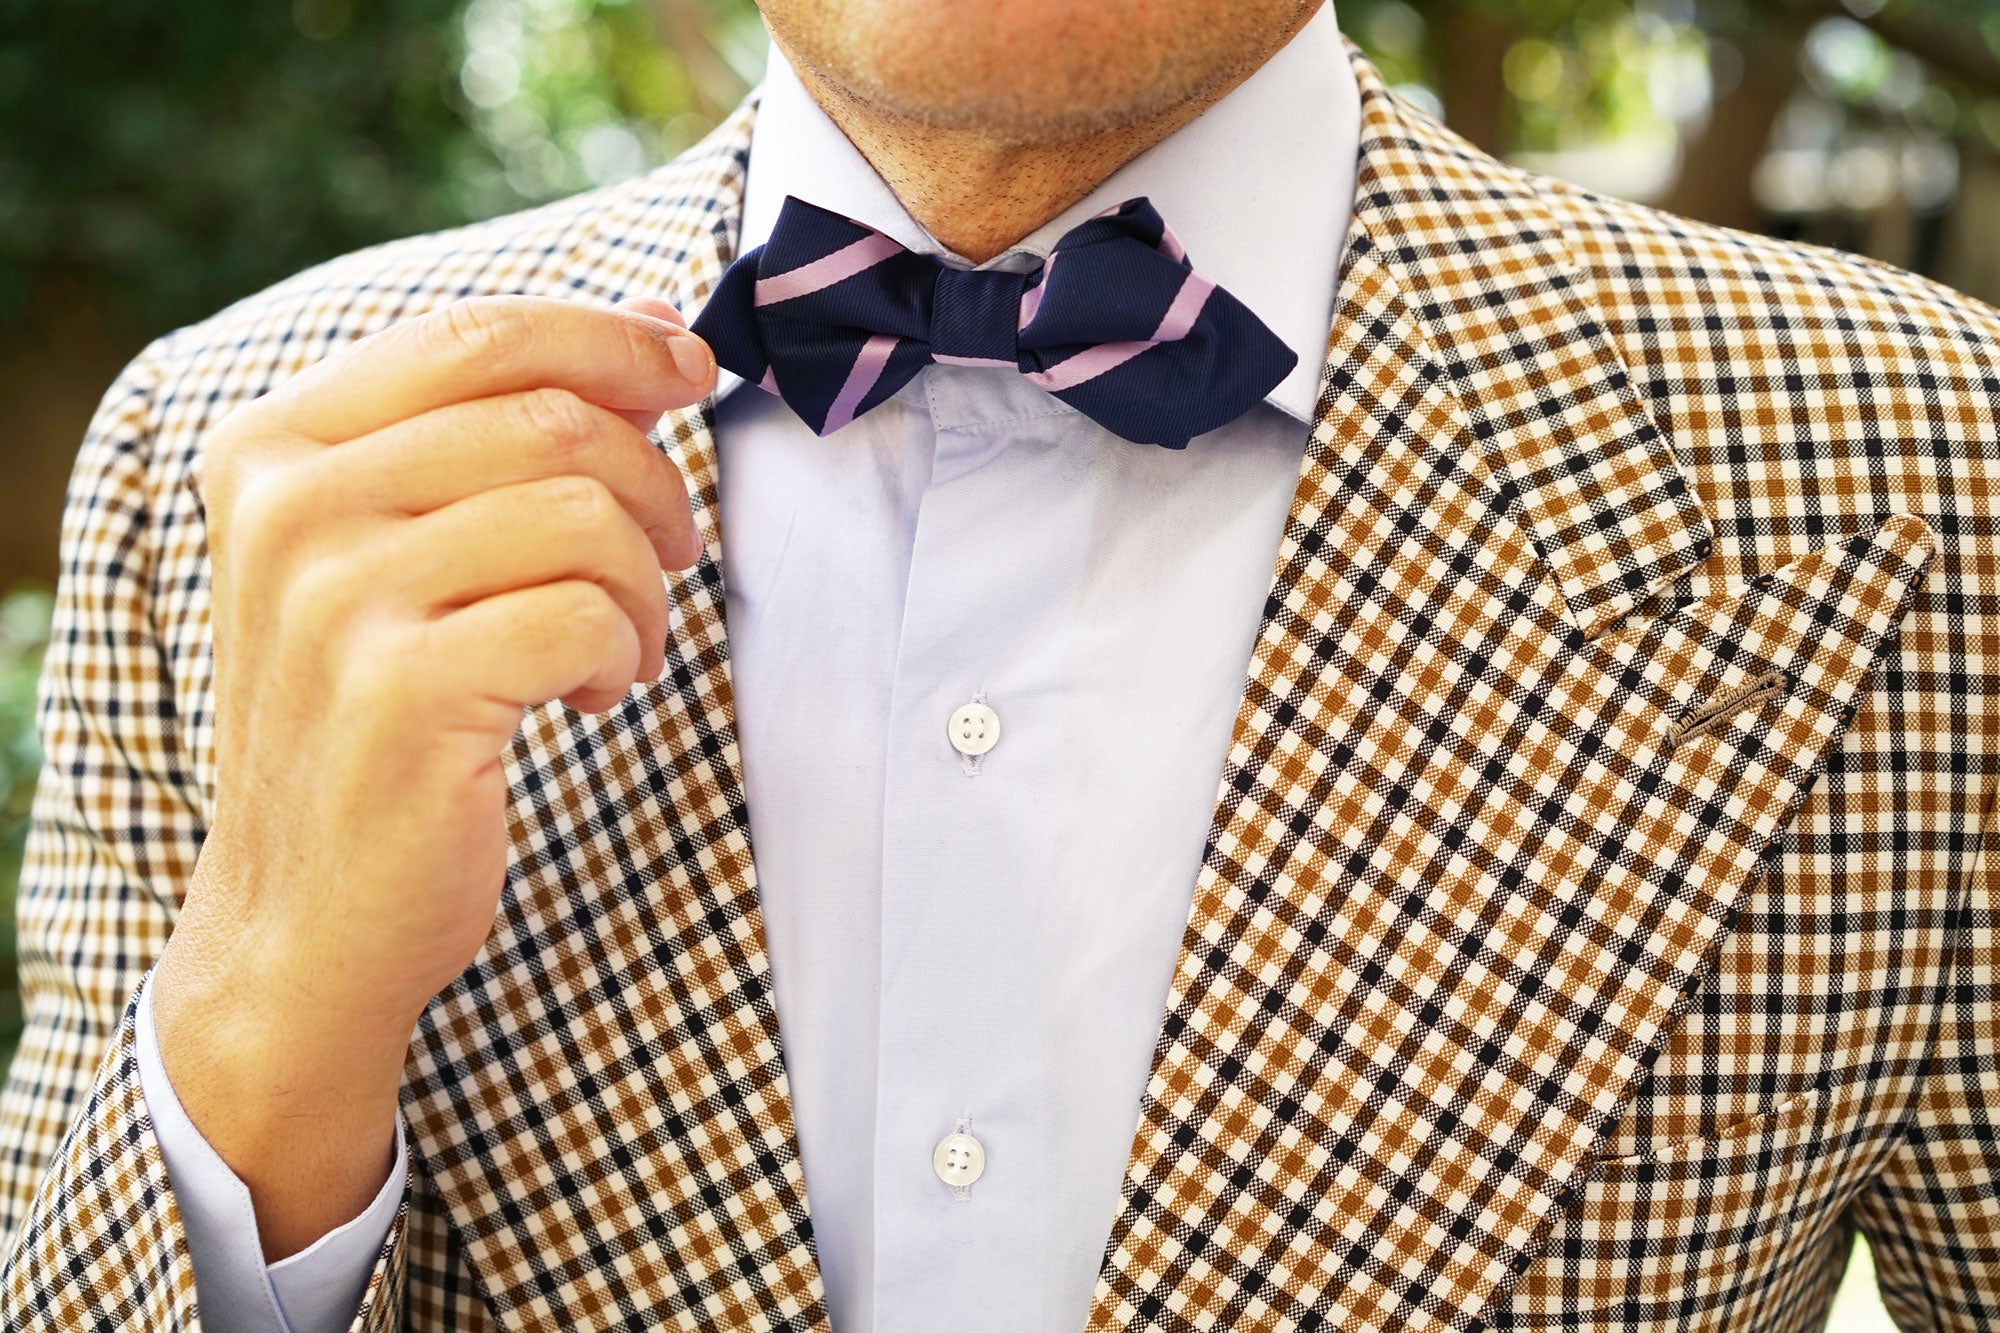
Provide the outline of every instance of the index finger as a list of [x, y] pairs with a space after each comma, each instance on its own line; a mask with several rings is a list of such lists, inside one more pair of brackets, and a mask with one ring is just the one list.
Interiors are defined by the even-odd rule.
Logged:
[[264, 403], [291, 432], [326, 443], [342, 443], [441, 406], [544, 387], [561, 388], [612, 412], [657, 414], [697, 403], [714, 387], [715, 360], [703, 340], [678, 325], [631, 310], [596, 308], [551, 298], [501, 296], [465, 299], [388, 328], [327, 357], [275, 390]]

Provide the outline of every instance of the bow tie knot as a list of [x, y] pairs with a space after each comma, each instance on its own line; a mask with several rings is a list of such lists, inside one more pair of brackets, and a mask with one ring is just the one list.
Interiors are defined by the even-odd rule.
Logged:
[[1297, 356], [1235, 298], [1194, 272], [1181, 246], [1148, 201], [1136, 198], [1065, 233], [1039, 270], [1028, 273], [956, 269], [907, 249], [863, 224], [788, 197], [768, 243], [733, 261], [692, 327], [710, 343], [721, 366], [779, 396], [822, 436], [887, 400], [929, 363], [1009, 368], [1125, 439], [1177, 448], [1246, 412], [1290, 372]]
[[932, 290], [927, 340], [933, 360], [945, 364], [1017, 366], [1019, 360], [1018, 331], [1027, 321], [1021, 309], [1031, 275], [985, 270], [961, 270], [939, 264]]

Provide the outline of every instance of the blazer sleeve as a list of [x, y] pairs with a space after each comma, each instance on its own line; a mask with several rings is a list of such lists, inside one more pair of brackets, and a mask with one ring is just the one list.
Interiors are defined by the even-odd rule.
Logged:
[[1856, 1203], [1855, 1216], [1873, 1251], [1883, 1303], [1904, 1333], [1969, 1333], [2000, 1328], [2000, 997], [2000, 936], [1994, 916], [2000, 903], [2000, 856], [1991, 845], [1997, 831], [1988, 828], [1968, 882], [1937, 1043], [1911, 1125], [1883, 1173]]
[[[164, 345], [155, 345], [114, 382], [90, 427], [72, 477], [63, 526], [61, 580], [37, 715], [46, 759], [31, 821], [17, 914], [25, 1029], [0, 1102], [0, 1327], [20, 1333], [86, 1330], [193, 1333], [200, 1328], [196, 1287], [182, 1224], [141, 1090], [130, 1000], [166, 942], [200, 846], [206, 819], [163, 626], [162, 602], [191, 598], [187, 582], [163, 577], [166, 551], [178, 568], [200, 549], [199, 510], [191, 501], [186, 458], [162, 458], [155, 444], [164, 407]], [[354, 1330], [380, 1333], [396, 1326], [401, 1305], [403, 1225], [399, 1218], [381, 1252]]]

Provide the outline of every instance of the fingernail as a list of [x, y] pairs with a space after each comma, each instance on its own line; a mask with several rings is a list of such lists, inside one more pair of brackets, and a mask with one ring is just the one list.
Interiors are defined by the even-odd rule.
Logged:
[[680, 328], [686, 328], [686, 320], [670, 303], [654, 298], [639, 297], [626, 299], [618, 303], [617, 308], [640, 314], [648, 318], [660, 320]]
[[678, 371], [690, 384], [697, 385], [704, 383], [709, 376], [713, 367], [712, 353], [703, 340], [690, 335], [678, 335], [669, 339], [670, 351]]

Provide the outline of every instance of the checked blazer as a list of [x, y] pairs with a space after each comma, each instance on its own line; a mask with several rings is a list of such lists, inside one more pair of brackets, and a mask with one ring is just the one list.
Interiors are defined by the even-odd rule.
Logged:
[[[1320, 393], [1218, 797], [1096, 1292], [1078, 1330], [1805, 1330], [1820, 1327], [1856, 1231], [1872, 1243], [1889, 1306], [1907, 1330], [2000, 1327], [2000, 1033], [1988, 823], [2000, 774], [2000, 314], [1881, 264], [1695, 225], [1499, 165], [1393, 96], [1357, 53], [1364, 112], [1358, 187]], [[533, 709], [509, 755], [511, 859], [504, 901], [483, 954], [425, 1013], [406, 1068], [412, 1182], [355, 1328], [825, 1333], [827, 1323], [772, 991], [733, 722], [711, 418], [698, 408], [665, 421], [660, 439], [689, 476], [708, 554], [673, 584], [669, 673], [603, 718]], [[129, 998], [170, 932], [213, 798], [213, 719], [199, 466], [205, 431], [228, 411], [351, 338], [474, 292], [535, 292], [595, 303], [660, 293], [696, 311], [734, 253], [752, 105], [685, 157], [648, 177], [522, 215], [338, 259], [154, 345], [112, 388], [78, 462], [42, 717], [49, 757], [19, 909], [29, 1029], [0, 1104], [0, 1320], [8, 1329], [196, 1330], [200, 1308], [174, 1201], [137, 1083]]]

